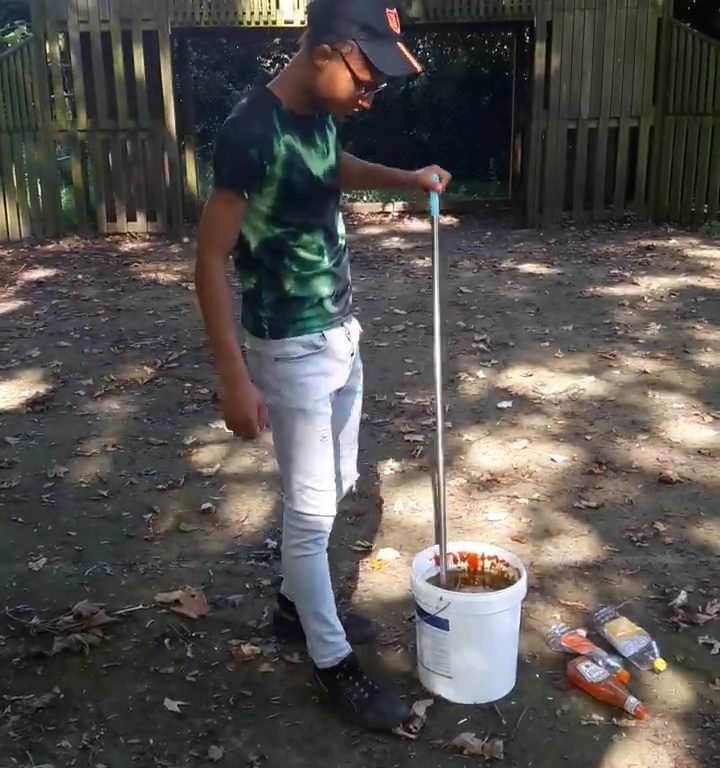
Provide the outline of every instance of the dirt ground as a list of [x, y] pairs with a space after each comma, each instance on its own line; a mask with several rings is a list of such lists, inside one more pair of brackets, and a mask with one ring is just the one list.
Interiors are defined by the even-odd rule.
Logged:
[[[405, 768], [418, 759], [423, 768], [482, 763], [443, 748], [462, 731], [505, 739], [505, 759], [497, 765], [542, 768], [709, 768], [720, 765], [720, 642], [720, 603], [720, 480], [720, 243], [666, 230], [601, 228], [544, 236], [474, 219], [445, 219], [441, 241], [449, 260], [449, 509], [451, 537], [484, 540], [514, 550], [528, 566], [531, 588], [525, 604], [517, 689], [495, 709], [435, 703], [417, 741], [369, 736], [345, 727], [319, 703], [303, 649], [275, 645], [267, 622], [279, 573], [276, 477], [269, 434], [255, 444], [239, 443], [225, 432], [213, 397], [215, 381], [192, 292], [192, 246], [142, 240], [80, 241], [0, 249], [0, 505], [0, 580], [4, 613], [0, 618], [0, 766], [179, 767], [183, 766]], [[432, 448], [431, 281], [428, 225], [416, 219], [365, 219], [354, 222], [352, 240], [357, 307], [365, 332], [366, 394], [359, 493], [344, 504], [331, 551], [340, 596], [383, 624], [378, 644], [361, 653], [369, 665], [412, 701], [423, 697], [415, 672], [409, 563], [433, 538], [429, 456]], [[631, 688], [652, 710], [650, 722], [634, 726], [563, 682], [564, 657], [547, 650], [542, 636], [553, 621], [581, 622], [599, 604], [625, 601], [625, 610], [656, 636], [670, 665], [661, 677], [635, 671]], [[56, 619], [84, 599], [121, 613], [100, 639], [80, 620], [71, 639]], [[204, 590], [212, 611], [195, 621], [155, 604], [155, 595], [189, 585]], [[53, 646], [73, 642], [88, 653], [48, 653]], [[676, 612], [667, 605], [684, 588], [690, 605]], [[381, 563], [375, 555], [382, 548], [396, 549], [400, 557]]]

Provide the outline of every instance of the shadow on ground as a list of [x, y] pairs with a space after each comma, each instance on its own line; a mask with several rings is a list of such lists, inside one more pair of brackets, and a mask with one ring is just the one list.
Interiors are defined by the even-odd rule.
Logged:
[[[447, 219], [442, 243], [449, 260], [450, 526], [453, 537], [485, 540], [515, 550], [529, 566], [532, 587], [525, 608], [518, 688], [498, 710], [435, 704], [427, 728], [415, 743], [368, 736], [347, 729], [317, 705], [308, 666], [292, 649], [274, 646], [266, 623], [279, 573], [276, 480], [269, 435], [253, 445], [235, 442], [224, 431], [213, 401], [214, 380], [191, 289], [191, 248], [157, 241], [74, 241], [1, 250], [0, 427], [0, 575], [7, 614], [0, 624], [3, 712], [0, 716], [0, 766], [203, 766], [222, 753], [222, 764], [257, 766], [408, 766], [415, 757], [425, 766], [451, 766], [458, 758], [442, 747], [461, 731], [506, 737], [506, 765], [552, 767], [565, 763], [590, 768], [707, 768], [720, 760], [717, 657], [697, 641], [702, 634], [720, 638], [718, 621], [677, 631], [666, 604], [684, 587], [695, 605], [720, 596], [720, 527], [716, 462], [720, 448], [720, 245], [685, 235], [658, 231], [600, 229], [564, 232], [553, 238], [496, 228], [484, 221]], [[377, 648], [364, 654], [368, 662], [411, 699], [422, 695], [414, 674], [414, 640], [407, 572], [413, 555], [432, 542], [431, 488], [427, 465], [432, 436], [430, 272], [427, 226], [414, 219], [356, 220], [353, 241], [357, 305], [365, 333], [366, 396], [359, 494], [346, 502], [332, 545], [336, 584], [343, 598], [381, 619], [383, 631]], [[654, 719], [639, 727], [612, 724], [612, 712], [564, 686], [563, 661], [546, 650], [542, 637], [552, 620], [578, 621], [601, 602], [620, 602], [659, 639], [671, 668], [663, 677], [636, 674], [632, 690], [649, 704]], [[82, 599], [106, 603], [111, 610], [134, 608], [88, 656], [36, 657], [44, 638], [31, 636], [11, 616], [58, 615]], [[209, 617], [193, 623], [153, 606], [154, 594], [186, 585], [202, 586], [214, 607]], [[399, 550], [399, 559], [380, 566], [358, 541]], [[262, 654], [245, 662], [232, 657], [232, 641], [252, 642]], [[182, 702], [180, 715], [165, 710], [164, 699]]]

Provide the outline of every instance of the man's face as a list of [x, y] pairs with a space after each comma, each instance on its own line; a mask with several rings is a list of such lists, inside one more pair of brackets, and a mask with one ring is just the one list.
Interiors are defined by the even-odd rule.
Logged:
[[330, 46], [324, 45], [315, 48], [312, 53], [317, 73], [315, 93], [317, 99], [325, 109], [337, 117], [344, 118], [355, 112], [366, 110], [371, 107], [375, 94], [385, 86], [386, 82], [384, 78], [370, 63], [355, 43], [347, 42]]

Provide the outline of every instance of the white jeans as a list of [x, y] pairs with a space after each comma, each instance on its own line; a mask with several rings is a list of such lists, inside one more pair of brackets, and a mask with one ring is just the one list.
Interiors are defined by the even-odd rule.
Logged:
[[340, 326], [323, 332], [282, 340], [267, 340], [246, 336], [247, 359], [252, 378], [267, 402], [276, 456], [280, 472], [283, 495], [282, 593], [295, 603], [306, 637], [310, 656], [319, 668], [332, 667], [352, 652], [338, 616], [330, 576], [327, 548], [339, 501], [353, 489], [357, 480], [358, 435], [362, 407], [363, 369], [359, 350], [360, 324], [353, 318]]

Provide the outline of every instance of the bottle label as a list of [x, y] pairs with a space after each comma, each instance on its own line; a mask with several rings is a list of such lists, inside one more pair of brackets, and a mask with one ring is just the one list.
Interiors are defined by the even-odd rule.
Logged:
[[628, 696], [623, 708], [629, 715], [634, 715], [637, 709], [641, 703], [636, 697], [632, 696]]
[[585, 660], [576, 666], [578, 671], [587, 682], [592, 683], [599, 683], [609, 678], [610, 674], [604, 669], [590, 660]]
[[625, 656], [629, 658], [633, 656], [652, 640], [649, 635], [641, 628], [624, 617], [620, 617], [607, 623], [604, 628], [604, 633], [608, 640]]

